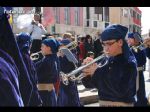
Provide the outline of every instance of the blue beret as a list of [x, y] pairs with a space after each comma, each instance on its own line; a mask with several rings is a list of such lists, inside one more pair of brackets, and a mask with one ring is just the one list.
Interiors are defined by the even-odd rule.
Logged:
[[115, 39], [125, 39], [125, 37], [128, 31], [128, 28], [124, 26], [118, 24], [114, 24], [114, 25], [109, 26], [102, 32], [101, 37], [100, 37], [102, 41], [105, 41]]
[[27, 33], [22, 32], [18, 34], [16, 38], [18, 45], [21, 50], [24, 49], [29, 49], [31, 42], [31, 36]]
[[70, 40], [66, 39], [63, 39], [60, 43], [64, 45], [66, 45], [70, 43]]
[[45, 43], [45, 45], [50, 47], [52, 51], [52, 53], [57, 53], [59, 48], [60, 44], [56, 39], [52, 38], [48, 39], [44, 39], [42, 42], [44, 45]]
[[128, 38], [134, 38], [134, 35], [133, 37], [134, 33], [130, 33], [132, 32], [128, 33]]
[[141, 35], [137, 32], [135, 32], [133, 36], [138, 42], [143, 42]]
[[142, 42], [143, 41], [141, 35], [137, 32], [133, 33], [128, 33], [128, 38], [132, 38], [137, 40], [138, 42]]

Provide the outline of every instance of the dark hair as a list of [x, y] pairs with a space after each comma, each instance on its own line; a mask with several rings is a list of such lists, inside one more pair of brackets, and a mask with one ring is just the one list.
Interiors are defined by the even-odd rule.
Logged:
[[85, 37], [81, 37], [81, 41], [82, 43], [85, 39]]
[[90, 51], [87, 53], [87, 55], [88, 57], [95, 54], [93, 53], [95, 52]]
[[88, 43], [88, 39], [92, 39], [91, 40], [90, 44], [92, 44], [92, 40], [93, 41], [91, 36], [90, 35], [86, 35], [85, 40], [86, 43]]

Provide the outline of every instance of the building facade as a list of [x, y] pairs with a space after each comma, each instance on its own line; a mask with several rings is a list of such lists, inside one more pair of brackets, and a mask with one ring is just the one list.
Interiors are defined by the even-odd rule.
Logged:
[[123, 25], [127, 27], [128, 27], [130, 32], [137, 32], [141, 33], [141, 16], [142, 12], [140, 11], [138, 7], [110, 7], [110, 23], [113, 24], [118, 23]]
[[62, 34], [66, 32], [70, 32], [74, 35], [84, 35], [89, 34], [93, 36], [98, 32], [102, 32], [108, 25], [118, 23], [116, 24], [121, 24], [127, 27], [128, 27], [130, 32], [136, 31], [140, 33], [141, 33], [141, 16], [142, 12], [136, 7], [13, 7], [13, 11], [18, 13], [13, 13], [13, 24], [12, 26], [15, 33], [26, 30], [24, 29], [18, 29], [15, 24], [18, 16], [22, 14], [29, 14], [40, 13], [41, 15], [41, 22], [46, 28], [49, 34], [50, 33], [57, 33]]

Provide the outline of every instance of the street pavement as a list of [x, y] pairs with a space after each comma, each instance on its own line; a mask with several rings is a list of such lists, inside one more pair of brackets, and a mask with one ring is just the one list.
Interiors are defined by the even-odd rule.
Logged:
[[[99, 106], [98, 101], [98, 93], [97, 89], [89, 89], [85, 88], [82, 84], [79, 84], [78, 87], [79, 96], [82, 104], [86, 107], [91, 106]], [[145, 83], [146, 95], [148, 98], [148, 94], [150, 93], [150, 77], [149, 72], [150, 74], [149, 69], [150, 65], [148, 60], [147, 59], [146, 67], [146, 71], [144, 71]]]

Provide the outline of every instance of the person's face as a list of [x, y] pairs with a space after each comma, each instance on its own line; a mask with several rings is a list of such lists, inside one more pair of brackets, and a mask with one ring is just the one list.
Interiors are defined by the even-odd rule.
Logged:
[[34, 20], [36, 21], [40, 21], [40, 16], [38, 15], [34, 15]]
[[112, 40], [102, 41], [102, 44], [104, 49], [104, 53], [105, 53], [109, 56], [115, 56], [122, 53], [122, 48], [123, 42], [120, 38], [120, 40], [113, 40], [115, 39]]
[[93, 38], [88, 38], [88, 42], [90, 43], [92, 39]]
[[128, 41], [129, 46], [135, 46], [139, 44], [139, 43], [136, 39], [132, 38], [128, 38], [127, 43]]
[[90, 55], [90, 57], [94, 59], [94, 55]]
[[41, 47], [42, 54], [45, 56], [45, 55], [52, 54], [51, 48], [50, 47], [45, 45], [46, 44], [42, 44]]

